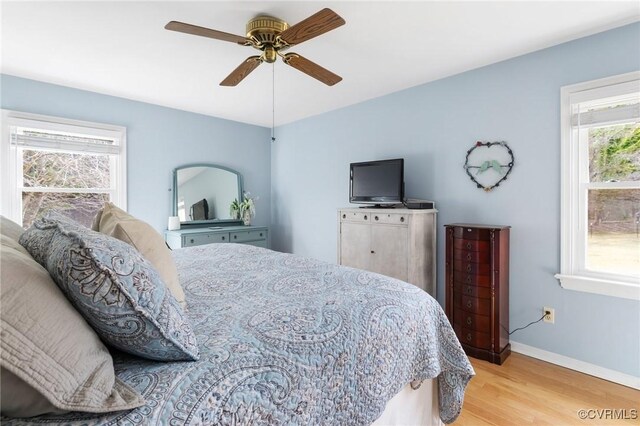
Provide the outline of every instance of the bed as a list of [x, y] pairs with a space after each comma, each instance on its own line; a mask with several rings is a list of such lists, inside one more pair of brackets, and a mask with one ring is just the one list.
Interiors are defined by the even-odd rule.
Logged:
[[47, 424], [84, 425], [210, 424], [214, 425], [295, 424], [359, 425], [378, 424], [436, 424], [453, 422], [460, 412], [466, 386], [474, 372], [441, 308], [435, 300], [415, 286], [376, 274], [326, 263], [308, 258], [240, 244], [211, 244], [173, 251], [173, 255], [188, 302], [187, 314], [197, 338], [201, 359], [193, 362], [156, 362], [113, 351], [115, 374], [145, 397], [146, 405], [132, 410], [105, 414], [73, 413], [22, 419], [2, 418], [5, 425]]

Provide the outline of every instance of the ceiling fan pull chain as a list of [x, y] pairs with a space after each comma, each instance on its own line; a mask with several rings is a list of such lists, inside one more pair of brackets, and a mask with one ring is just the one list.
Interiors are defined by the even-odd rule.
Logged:
[[276, 62], [272, 63], [272, 132], [271, 139], [272, 143], [276, 141], [275, 134], [275, 63]]

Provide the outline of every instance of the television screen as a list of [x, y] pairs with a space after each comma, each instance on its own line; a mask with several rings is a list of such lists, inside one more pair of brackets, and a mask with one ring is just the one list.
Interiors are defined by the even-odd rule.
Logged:
[[393, 204], [402, 202], [404, 197], [403, 188], [403, 159], [388, 160], [354, 163], [350, 164], [350, 202], [357, 203], [386, 204]]

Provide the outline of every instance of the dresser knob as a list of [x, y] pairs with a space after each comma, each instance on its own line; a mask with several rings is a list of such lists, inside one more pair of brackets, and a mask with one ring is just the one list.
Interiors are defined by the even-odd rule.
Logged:
[[344, 220], [346, 218], [346, 214], [343, 214], [342, 217]]
[[364, 220], [367, 220], [367, 215], [365, 215], [364, 218]]
[[258, 235], [261, 237], [264, 235], [261, 233]]
[[466, 341], [470, 341], [472, 340], [472, 336], [471, 333], [467, 333], [466, 339], [468, 340]]
[[371, 254], [375, 254], [375, 251], [373, 250], [371, 250]]
[[466, 247], [468, 248], [466, 249], [471, 249], [471, 243], [467, 243]]
[[400, 221], [403, 222], [405, 221], [405, 218], [404, 217], [400, 217]]
[[467, 317], [467, 320], [466, 321], [468, 325], [471, 325], [472, 323], [472, 319], [471, 317]]
[[472, 232], [472, 229], [468, 228], [467, 231], [468, 232]]
[[190, 239], [190, 243], [194, 243], [194, 239]]
[[470, 272], [472, 268], [472, 267], [469, 263], [467, 266], [467, 271], [469, 271]]
[[234, 239], [237, 239], [237, 235], [234, 235]]
[[226, 237], [222, 236], [222, 240], [225, 240], [225, 238]]
[[472, 307], [472, 303], [471, 300], [468, 300], [466, 306], [468, 307], [466, 308], [470, 308]]
[[472, 280], [471, 276], [467, 276], [465, 281], [469, 284], [470, 284]]
[[470, 254], [471, 253], [467, 254], [467, 260], [471, 260], [472, 259], [472, 255]]
[[380, 217], [376, 216], [373, 218], [377, 221], [380, 219], [378, 218]]
[[473, 292], [473, 287], [469, 286], [467, 286], [466, 289], [467, 292], [470, 296]]

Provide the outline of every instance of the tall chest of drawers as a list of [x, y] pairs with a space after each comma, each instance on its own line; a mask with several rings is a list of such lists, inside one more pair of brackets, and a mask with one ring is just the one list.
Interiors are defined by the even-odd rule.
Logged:
[[446, 226], [446, 249], [445, 272], [446, 294], [446, 313], [466, 353], [470, 356], [501, 365], [510, 353], [509, 332], [509, 241], [510, 227], [469, 224], [451, 224]]

